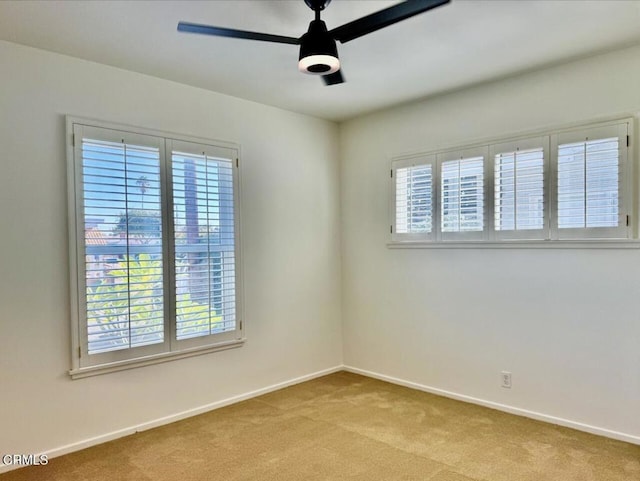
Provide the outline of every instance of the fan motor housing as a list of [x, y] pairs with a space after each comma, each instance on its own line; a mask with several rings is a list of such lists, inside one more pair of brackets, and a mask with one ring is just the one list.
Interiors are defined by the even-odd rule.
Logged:
[[317, 11], [324, 10], [328, 5], [331, 1], [332, 0], [304, 0], [308, 7], [315, 11]]
[[340, 64], [335, 40], [329, 35], [326, 25], [322, 20], [313, 20], [310, 24], [307, 32], [301, 37], [300, 46], [299, 62], [298, 67], [301, 72], [316, 75], [327, 75], [335, 72], [340, 69]]

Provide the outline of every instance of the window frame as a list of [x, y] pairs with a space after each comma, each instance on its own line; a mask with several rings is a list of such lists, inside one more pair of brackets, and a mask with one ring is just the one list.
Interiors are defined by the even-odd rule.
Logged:
[[[66, 116], [69, 240], [72, 366], [69, 375], [74, 379], [137, 367], [242, 346], [246, 339], [244, 335], [241, 230], [240, 146], [235, 143], [182, 135], [126, 125], [72, 116]], [[160, 343], [88, 355], [88, 344], [86, 314], [85, 239], [82, 167], [82, 132], [100, 132], [96, 139], [142, 145], [154, 142], [159, 151], [161, 208], [163, 279], [164, 337]], [[235, 267], [235, 330], [180, 341], [176, 340], [175, 311], [175, 280], [173, 224], [173, 193], [171, 166], [172, 144], [179, 142], [213, 152], [225, 151], [231, 154], [233, 178], [234, 245]]]
[[[387, 243], [388, 248], [505, 248], [640, 248], [640, 240], [637, 236], [637, 208], [636, 204], [637, 188], [634, 144], [635, 116], [628, 116], [583, 122], [496, 138], [482, 140], [426, 152], [418, 152], [392, 157], [391, 162], [392, 167], [404, 159], [436, 157], [435, 201], [432, 212], [435, 230], [429, 238], [416, 234], [411, 237], [393, 235], [396, 226], [395, 211], [395, 190], [390, 190], [390, 229], [392, 233]], [[619, 176], [619, 226], [614, 228], [591, 228], [595, 234], [585, 232], [588, 228], [581, 229], [573, 236], [557, 232], [557, 171], [558, 143], [553, 141], [560, 138], [563, 144], [565, 138], [609, 128], [618, 128], [620, 165]], [[494, 214], [495, 204], [495, 155], [499, 149], [509, 145], [520, 146], [531, 146], [536, 139], [541, 140], [544, 154], [544, 236], [537, 230], [496, 231]], [[485, 220], [482, 235], [470, 236], [471, 232], [457, 233], [442, 233], [440, 224], [441, 196], [441, 160], [450, 158], [463, 152], [478, 151], [486, 148], [484, 176], [485, 194]]]

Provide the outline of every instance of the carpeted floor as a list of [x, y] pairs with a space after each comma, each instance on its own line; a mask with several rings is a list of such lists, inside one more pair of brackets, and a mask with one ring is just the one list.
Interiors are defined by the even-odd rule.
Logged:
[[331, 480], [530, 481], [640, 481], [640, 447], [432, 395], [349, 373], [340, 372], [195, 417], [51, 460], [48, 465], [21, 469], [0, 475], [0, 481], [85, 481], [147, 481]]

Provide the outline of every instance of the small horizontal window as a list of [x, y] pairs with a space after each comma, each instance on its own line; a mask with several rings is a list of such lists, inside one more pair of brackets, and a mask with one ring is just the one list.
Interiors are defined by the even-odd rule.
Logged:
[[392, 176], [396, 172], [392, 189], [392, 242], [482, 241], [486, 242], [600, 239], [619, 240], [632, 238], [629, 223], [631, 205], [629, 147], [632, 119], [627, 119], [549, 133], [533, 137], [487, 143], [483, 146], [437, 152], [408, 159], [392, 160]]

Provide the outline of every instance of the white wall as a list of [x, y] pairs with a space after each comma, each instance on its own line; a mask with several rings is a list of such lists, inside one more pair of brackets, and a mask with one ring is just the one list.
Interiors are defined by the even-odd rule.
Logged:
[[[490, 402], [616, 432], [636, 442], [640, 441], [640, 250], [480, 249], [389, 249], [388, 186], [390, 157], [412, 151], [427, 151], [451, 145], [625, 113], [637, 115], [640, 110], [640, 47], [635, 47], [425, 100], [349, 121], [341, 126], [341, 155], [343, 263], [343, 321], [345, 365]], [[513, 389], [500, 388], [501, 370], [513, 372]]]
[[[1, 88], [0, 99], [0, 453], [35, 453], [47, 451], [195, 408], [342, 364], [339, 205], [338, 126], [332, 123], [126, 71], [0, 41]], [[239, 142], [242, 149], [242, 188], [246, 345], [237, 349], [74, 381], [69, 379], [70, 351], [65, 138], [65, 113], [196, 136]]]

